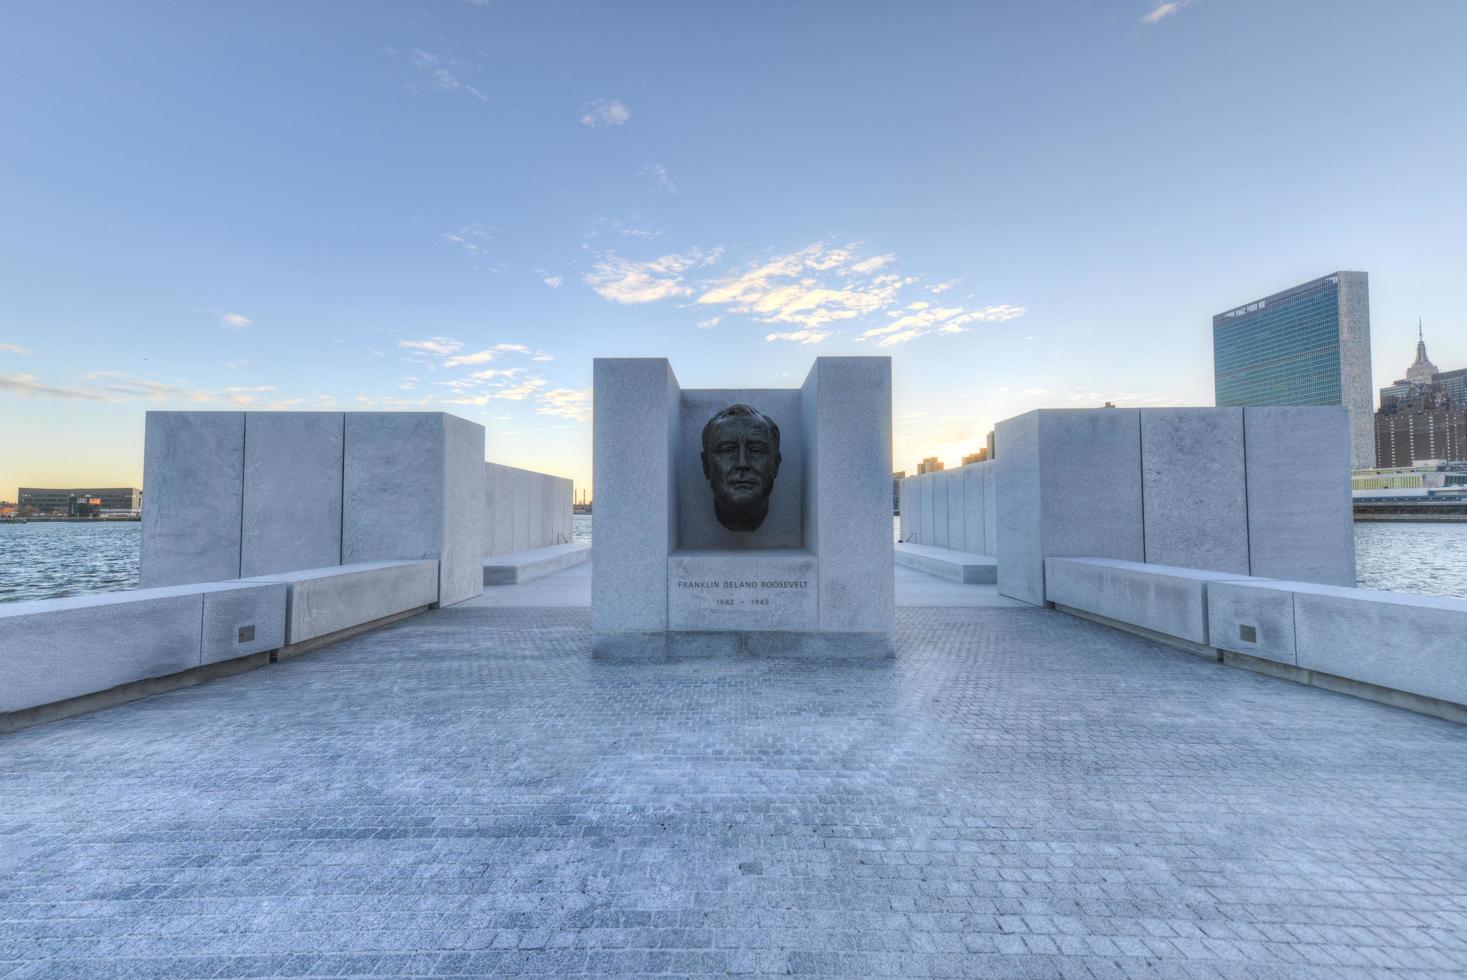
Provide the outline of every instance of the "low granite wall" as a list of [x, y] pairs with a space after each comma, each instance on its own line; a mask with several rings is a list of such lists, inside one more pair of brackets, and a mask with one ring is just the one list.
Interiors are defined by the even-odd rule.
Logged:
[[140, 680], [168, 675], [281, 647], [285, 642], [286, 586], [279, 584], [236, 581], [138, 590], [105, 594], [0, 604], [0, 713], [10, 713], [90, 694]]
[[482, 551], [483, 557], [504, 555], [570, 543], [572, 539], [573, 483], [570, 479], [504, 465], [485, 462], [486, 514]]
[[1058, 608], [1167, 641], [1195, 653], [1290, 679], [1459, 721], [1467, 721], [1467, 600], [1233, 575], [1229, 573], [1099, 558], [1046, 558], [1046, 600]]
[[992, 460], [968, 464], [959, 468], [903, 478], [899, 487], [900, 539], [904, 542], [942, 548], [979, 555], [993, 555], [997, 537], [995, 522], [994, 473]]
[[1467, 600], [1338, 587], [1300, 582], [1255, 580], [1244, 583], [1228, 583], [1210, 588], [1210, 633], [1212, 645], [1222, 650], [1268, 660], [1297, 668], [1467, 706]]
[[0, 604], [0, 731], [64, 717], [265, 663], [277, 656], [300, 652], [429, 607], [439, 596], [439, 562], [431, 559], [356, 563], [222, 582], [189, 584], [56, 599]]

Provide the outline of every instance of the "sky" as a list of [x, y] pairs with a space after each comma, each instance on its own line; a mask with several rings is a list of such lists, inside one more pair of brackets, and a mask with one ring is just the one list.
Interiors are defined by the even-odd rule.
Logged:
[[894, 464], [910, 470], [927, 454], [955, 465], [998, 420], [1038, 407], [1213, 405], [1211, 314], [1342, 268], [1369, 271], [1375, 385], [1399, 378], [1414, 355], [1418, 316], [1438, 367], [1467, 367], [1467, 58], [1467, 5], [1457, 0], [1044, 0], [1040, 2], [639, 3], [475, 2], [10, 2], [0, 6], [0, 499], [26, 486], [141, 485], [144, 413], [150, 409], [444, 410], [485, 424], [490, 459], [591, 482], [591, 376], [594, 356], [667, 356], [682, 387], [798, 387], [817, 355], [890, 355], [894, 366]]

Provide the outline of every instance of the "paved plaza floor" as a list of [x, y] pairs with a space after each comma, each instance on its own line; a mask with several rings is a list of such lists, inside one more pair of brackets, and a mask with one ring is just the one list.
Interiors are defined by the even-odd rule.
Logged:
[[[1217, 665], [1099, 625], [1034, 608], [902, 604], [895, 661], [874, 665], [745, 660], [623, 664], [591, 660], [588, 610], [572, 602], [527, 608], [489, 596], [260, 670], [0, 738], [0, 977], [588, 974], [1107, 977], [1251, 977], [1460, 976], [1467, 972], [1467, 727]], [[539, 584], [544, 594], [567, 594], [569, 579]]]

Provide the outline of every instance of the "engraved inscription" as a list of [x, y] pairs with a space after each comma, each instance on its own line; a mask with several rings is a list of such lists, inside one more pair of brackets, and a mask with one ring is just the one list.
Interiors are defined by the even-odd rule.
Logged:
[[811, 587], [810, 581], [805, 579], [793, 580], [678, 580], [674, 587], [679, 590], [694, 590], [694, 594], [707, 594], [713, 606], [722, 609], [743, 609], [756, 610], [772, 605], [771, 596], [759, 595], [759, 591], [790, 590], [803, 590]]

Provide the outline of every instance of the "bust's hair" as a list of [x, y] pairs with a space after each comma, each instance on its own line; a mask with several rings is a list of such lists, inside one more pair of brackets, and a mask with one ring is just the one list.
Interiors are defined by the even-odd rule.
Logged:
[[770, 433], [773, 453], [778, 456], [780, 447], [780, 431], [778, 425], [768, 416], [748, 405], [739, 403], [732, 405], [714, 414], [705, 425], [702, 431], [701, 440], [704, 451], [709, 451], [709, 439], [715, 425], [725, 419], [733, 417], [750, 417], [766, 426]]

